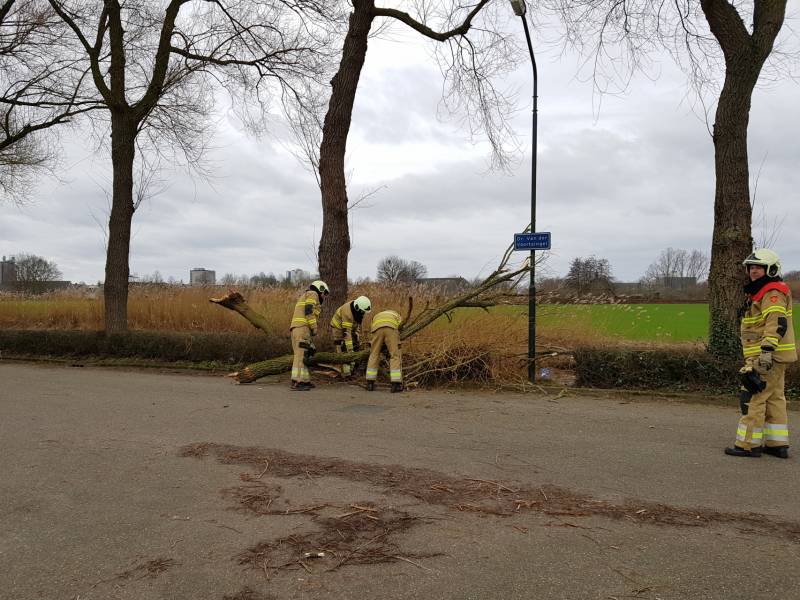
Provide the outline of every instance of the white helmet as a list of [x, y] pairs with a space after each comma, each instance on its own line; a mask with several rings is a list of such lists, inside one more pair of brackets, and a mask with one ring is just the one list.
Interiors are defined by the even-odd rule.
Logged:
[[743, 261], [743, 265], [747, 268], [751, 265], [758, 265], [764, 267], [768, 277], [778, 277], [782, 275], [780, 259], [777, 253], [767, 248], [756, 249], [753, 253], [752, 253]]
[[354, 308], [364, 313], [371, 311], [371, 302], [369, 298], [362, 295], [355, 299], [353, 303]]
[[327, 285], [324, 281], [320, 280], [315, 280], [310, 284], [310, 288], [314, 290], [321, 294], [329, 295], [329, 289]]

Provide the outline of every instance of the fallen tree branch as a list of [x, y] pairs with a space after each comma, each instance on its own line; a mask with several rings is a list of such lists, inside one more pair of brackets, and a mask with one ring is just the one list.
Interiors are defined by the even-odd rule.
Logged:
[[242, 295], [238, 291], [230, 290], [228, 294], [220, 298], [210, 298], [209, 301], [239, 313], [255, 327], [270, 335], [274, 335], [274, 331], [265, 318], [249, 306]]
[[[408, 339], [444, 315], [448, 315], [457, 308], [476, 307], [486, 309], [497, 304], [500, 294], [493, 292], [498, 285], [506, 283], [514, 287], [530, 269], [529, 261], [525, 261], [522, 267], [512, 270], [507, 270], [507, 265], [512, 255], [510, 246], [506, 251], [498, 268], [478, 285], [434, 308], [427, 308], [411, 319], [413, 300], [409, 298], [408, 319], [400, 326], [400, 340]], [[231, 375], [239, 383], [250, 383], [266, 376], [280, 374], [291, 370], [293, 359], [291, 354], [251, 364]], [[240, 314], [255, 327], [270, 335], [274, 333], [264, 317], [252, 309], [240, 293], [232, 290], [223, 298], [212, 298], [210, 301]], [[369, 350], [345, 353], [318, 352], [306, 359], [306, 365], [311, 366], [352, 363], [356, 363], [366, 360], [369, 354]]]

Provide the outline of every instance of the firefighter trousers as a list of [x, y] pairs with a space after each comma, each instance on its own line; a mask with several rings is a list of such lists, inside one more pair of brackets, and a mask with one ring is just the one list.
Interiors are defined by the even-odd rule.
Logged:
[[368, 360], [366, 374], [366, 380], [373, 381], [377, 379], [380, 362], [380, 356], [382, 348], [385, 344], [389, 354], [390, 380], [394, 383], [398, 383], [402, 382], [402, 354], [400, 346], [400, 342], [399, 331], [390, 327], [382, 327], [372, 334], [370, 354]]
[[303, 382], [310, 382], [310, 374], [307, 367], [304, 362], [306, 350], [300, 346], [301, 342], [311, 343], [311, 332], [308, 326], [299, 326], [291, 329], [291, 338], [293, 353], [293, 360], [291, 376], [292, 381]]
[[[345, 330], [333, 328], [333, 336], [336, 353], [342, 353], [353, 352], [353, 339]], [[351, 375], [353, 365], [350, 363], [343, 363], [339, 368], [342, 375], [346, 377]]]
[[753, 395], [749, 403], [748, 412], [740, 418], [737, 429], [735, 446], [745, 449], [757, 448], [763, 445], [773, 447], [789, 446], [788, 420], [784, 390], [784, 383], [786, 364], [775, 362], [770, 370], [761, 376], [766, 385], [764, 391]]

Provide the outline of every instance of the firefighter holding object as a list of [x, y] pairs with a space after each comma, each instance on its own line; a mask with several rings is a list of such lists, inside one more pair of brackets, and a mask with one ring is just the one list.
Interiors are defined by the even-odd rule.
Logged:
[[371, 338], [370, 343], [371, 347], [366, 371], [367, 391], [373, 391], [375, 387], [375, 382], [377, 378], [381, 352], [385, 347], [388, 353], [390, 371], [391, 389], [392, 393], [403, 391], [402, 376], [402, 355], [400, 345], [399, 327], [402, 321], [400, 314], [393, 310], [388, 310], [377, 313], [373, 318], [371, 326]]
[[[347, 353], [360, 350], [360, 343], [359, 334], [364, 315], [371, 311], [371, 303], [368, 297], [362, 295], [350, 302], [345, 303], [337, 309], [330, 323], [333, 330], [333, 341], [337, 353]], [[350, 377], [352, 370], [352, 364], [342, 364], [341, 371], [343, 377]]]
[[329, 294], [329, 289], [326, 283], [315, 279], [297, 300], [290, 326], [293, 356], [291, 389], [297, 391], [307, 391], [313, 387], [310, 378], [310, 374], [305, 362], [306, 357], [312, 355], [316, 350], [312, 340], [317, 331], [317, 319], [321, 311], [321, 306], [325, 296]]
[[782, 458], [788, 458], [788, 421], [784, 391], [784, 376], [787, 364], [797, 360], [792, 314], [792, 297], [790, 288], [782, 281], [779, 256], [773, 251], [768, 249], [757, 249], [744, 260], [749, 282], [743, 287], [747, 296], [741, 322], [741, 336], [745, 365], [740, 372], [742, 385], [741, 408], [743, 414], [738, 423], [735, 446], [724, 449], [726, 454], [739, 457], [760, 457], [762, 452]]

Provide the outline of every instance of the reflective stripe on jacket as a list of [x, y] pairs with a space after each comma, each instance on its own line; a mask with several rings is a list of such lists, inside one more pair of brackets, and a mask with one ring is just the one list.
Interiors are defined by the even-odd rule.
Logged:
[[347, 302], [337, 309], [332, 318], [330, 323], [332, 328], [344, 330], [351, 330], [358, 327], [361, 324], [356, 322], [351, 309], [351, 303]]
[[379, 329], [383, 327], [389, 327], [393, 329], [398, 329], [402, 321], [400, 314], [393, 310], [387, 310], [377, 313], [374, 317], [371, 324], [371, 333], [375, 333]]
[[741, 324], [741, 341], [745, 359], [756, 357], [765, 349], [772, 349], [774, 360], [786, 363], [797, 361], [797, 356], [792, 315], [792, 297], [790, 288], [783, 282], [770, 282], [749, 299]]
[[354, 338], [358, 338], [361, 322], [354, 317], [351, 302], [347, 302], [338, 308], [334, 314], [330, 322], [331, 326], [334, 330], [334, 339], [343, 339], [345, 343], [345, 349], [348, 351], [353, 351], [354, 345]]
[[318, 293], [312, 290], [306, 290], [299, 298], [295, 306], [294, 312], [290, 326], [290, 330], [297, 327], [306, 326], [310, 328], [312, 334], [316, 334], [317, 326], [317, 318], [321, 311]]

